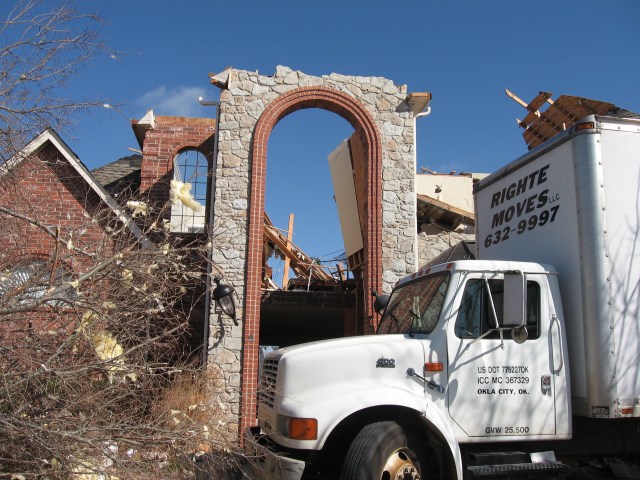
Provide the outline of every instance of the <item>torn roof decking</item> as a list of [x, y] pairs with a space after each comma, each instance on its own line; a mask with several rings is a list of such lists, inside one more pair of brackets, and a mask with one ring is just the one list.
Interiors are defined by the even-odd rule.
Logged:
[[[600, 115], [609, 114], [619, 110], [614, 104], [585, 98], [567, 95], [561, 95], [555, 101], [551, 99], [552, 94], [548, 92], [541, 92], [528, 104], [506, 89], [506, 94], [529, 111], [524, 120], [518, 120], [519, 125], [525, 130], [523, 136], [527, 145], [530, 150], [553, 137], [557, 134], [570, 127], [586, 116], [595, 114]], [[550, 104], [544, 112], [540, 110], [546, 104]]]

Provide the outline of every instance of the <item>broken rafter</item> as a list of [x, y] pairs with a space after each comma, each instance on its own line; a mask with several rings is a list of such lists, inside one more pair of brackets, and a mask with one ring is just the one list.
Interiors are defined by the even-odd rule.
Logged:
[[[562, 95], [555, 101], [551, 100], [551, 92], [541, 92], [528, 104], [505, 88], [506, 94], [515, 101], [529, 111], [523, 120], [517, 119], [518, 124], [525, 130], [523, 136], [529, 149], [534, 148], [545, 141], [549, 140], [557, 134], [573, 125], [582, 118], [590, 114], [606, 114], [614, 105], [609, 103], [578, 97]], [[550, 105], [543, 113], [539, 110], [545, 102]]]
[[525, 108], [528, 108], [529, 106], [528, 104], [521, 99], [516, 95], [509, 90], [505, 88], [505, 92], [507, 95], [518, 103]]
[[455, 218], [459, 219], [470, 225], [475, 225], [475, 219], [474, 214], [448, 204], [427, 195], [417, 194], [418, 210], [425, 212], [426, 216], [430, 217], [437, 221], [441, 222], [446, 219], [453, 224], [452, 219]]
[[[294, 218], [294, 214], [290, 212], [289, 216], [289, 220], [287, 234], [287, 240], [286, 247], [290, 250], [292, 246], [293, 230]], [[282, 283], [283, 287], [287, 285], [289, 276], [290, 260], [289, 256], [285, 255], [285, 259], [284, 263]]]
[[315, 277], [321, 280], [330, 281], [335, 281], [332, 275], [323, 270], [322, 266], [313, 262], [310, 257], [294, 244], [274, 226], [266, 213], [265, 214], [264, 234], [267, 240], [273, 243], [277, 249], [283, 253], [289, 259], [291, 267], [297, 276], [307, 278]]
[[522, 120], [517, 121], [521, 127], [526, 129], [528, 125], [529, 125], [537, 119], [541, 117], [541, 113], [539, 109], [546, 103], [553, 105], [553, 100], [551, 100], [552, 93], [548, 92], [541, 92], [528, 104], [513, 93], [507, 89], [505, 89], [506, 94], [511, 98], [529, 111], [526, 117]]

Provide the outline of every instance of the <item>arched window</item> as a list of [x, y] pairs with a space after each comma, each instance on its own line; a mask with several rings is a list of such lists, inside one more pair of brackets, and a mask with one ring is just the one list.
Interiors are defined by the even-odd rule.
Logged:
[[[0, 272], [0, 304], [6, 307], [27, 305], [41, 298], [53, 288], [60, 286], [72, 279], [72, 275], [61, 265], [54, 267], [48, 260], [31, 258], [22, 261]], [[46, 302], [47, 306], [63, 306], [77, 297], [75, 290], [65, 291], [64, 297]]]
[[173, 204], [171, 210], [171, 228], [173, 232], [188, 233], [199, 233], [205, 231], [209, 165], [208, 161], [204, 154], [194, 149], [188, 149], [177, 155], [174, 160], [173, 177], [175, 181], [180, 182], [182, 193], [186, 195], [190, 194], [199, 205], [199, 208], [192, 208], [182, 201]]

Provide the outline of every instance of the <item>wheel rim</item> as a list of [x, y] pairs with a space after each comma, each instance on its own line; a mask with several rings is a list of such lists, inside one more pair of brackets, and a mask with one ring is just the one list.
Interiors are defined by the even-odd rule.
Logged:
[[415, 461], [416, 457], [409, 449], [401, 449], [389, 456], [383, 468], [381, 480], [420, 480], [421, 478], [419, 464]]

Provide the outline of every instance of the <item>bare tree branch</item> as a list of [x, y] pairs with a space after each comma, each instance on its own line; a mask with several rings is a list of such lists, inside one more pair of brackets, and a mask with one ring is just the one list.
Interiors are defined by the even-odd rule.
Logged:
[[[162, 218], [140, 218], [143, 232], [156, 243], [147, 248], [125, 230], [104, 228], [87, 220], [94, 232], [92, 243], [85, 238], [82, 251], [68, 247], [67, 238], [83, 239], [79, 231], [90, 227], [80, 226], [61, 235], [59, 226], [51, 225], [11, 208], [1, 207], [0, 212], [14, 219], [0, 235], [11, 235], [12, 226], [27, 224], [45, 232], [53, 241], [49, 261], [39, 261], [26, 277], [20, 277], [21, 285], [12, 284], [11, 252], [5, 252], [0, 267], [0, 410], [6, 412], [0, 423], [0, 469], [44, 473], [51, 478], [61, 477], [80, 468], [122, 473], [135, 466], [150, 465], [139, 457], [105, 451], [105, 441], [124, 449], [145, 449], [150, 443], [164, 451], [189, 450], [195, 445], [208, 444], [224, 450], [226, 440], [213, 428], [209, 411], [199, 393], [182, 410], [165, 406], [159, 410], [154, 405], [179, 372], [187, 372], [195, 378], [199, 374], [191, 367], [184, 367], [190, 351], [185, 341], [192, 309], [202, 298], [207, 261], [206, 237], [189, 240], [174, 236], [163, 228]], [[68, 264], [79, 265], [72, 276], [57, 275], [56, 268]], [[24, 264], [16, 246], [15, 264], [21, 269]], [[95, 459], [110, 459], [109, 469]], [[205, 383], [200, 381], [198, 391], [204, 391]], [[3, 331], [12, 333], [3, 339]]]
[[[70, 239], [63, 239], [60, 235], [59, 228], [55, 228], [44, 223], [36, 219], [20, 213], [4, 206], [0, 205], [0, 212], [24, 221], [41, 229], [54, 239], [59, 243], [64, 245], [68, 245]], [[94, 256], [94, 254], [83, 250], [75, 246], [71, 248], [77, 252], [90, 257]]]
[[62, 131], [70, 125], [77, 112], [102, 104], [104, 100], [79, 100], [64, 98], [63, 87], [93, 58], [107, 50], [100, 37], [99, 27], [101, 23], [100, 16], [80, 13], [70, 2], [61, 4], [51, 10], [44, 10], [44, 3], [38, 0], [19, 0], [4, 21], [0, 22], [0, 35], [3, 39], [0, 49], [0, 163], [12, 157], [36, 134], [48, 127]]
[[[169, 210], [163, 205], [128, 224], [121, 205], [104, 205], [91, 189], [74, 191], [73, 198], [80, 206], [72, 222], [66, 222], [31, 197], [20, 178], [12, 176], [13, 161], [29, 141], [49, 126], [61, 132], [74, 123], [77, 112], [104, 104], [104, 100], [77, 100], [66, 95], [65, 87], [95, 55], [108, 52], [100, 37], [100, 17], [79, 12], [71, 3], [49, 4], [39, 0], [18, 0], [0, 27], [0, 196], [5, 200], [0, 209], [0, 433], [0, 477], [68, 479], [91, 473], [109, 478], [166, 478], [182, 474], [166, 468], [168, 458], [175, 460], [186, 454], [228, 452], [230, 435], [236, 440], [237, 426], [228, 420], [224, 405], [211, 406], [207, 400], [208, 381], [221, 381], [198, 369], [199, 349], [206, 348], [202, 339], [206, 274], [216, 266], [208, 265], [207, 236], [176, 236], [164, 229]], [[55, 171], [63, 185], [77, 185], [77, 174], [60, 166], [57, 158], [33, 158]], [[143, 236], [131, 234], [132, 226], [141, 229]]]

